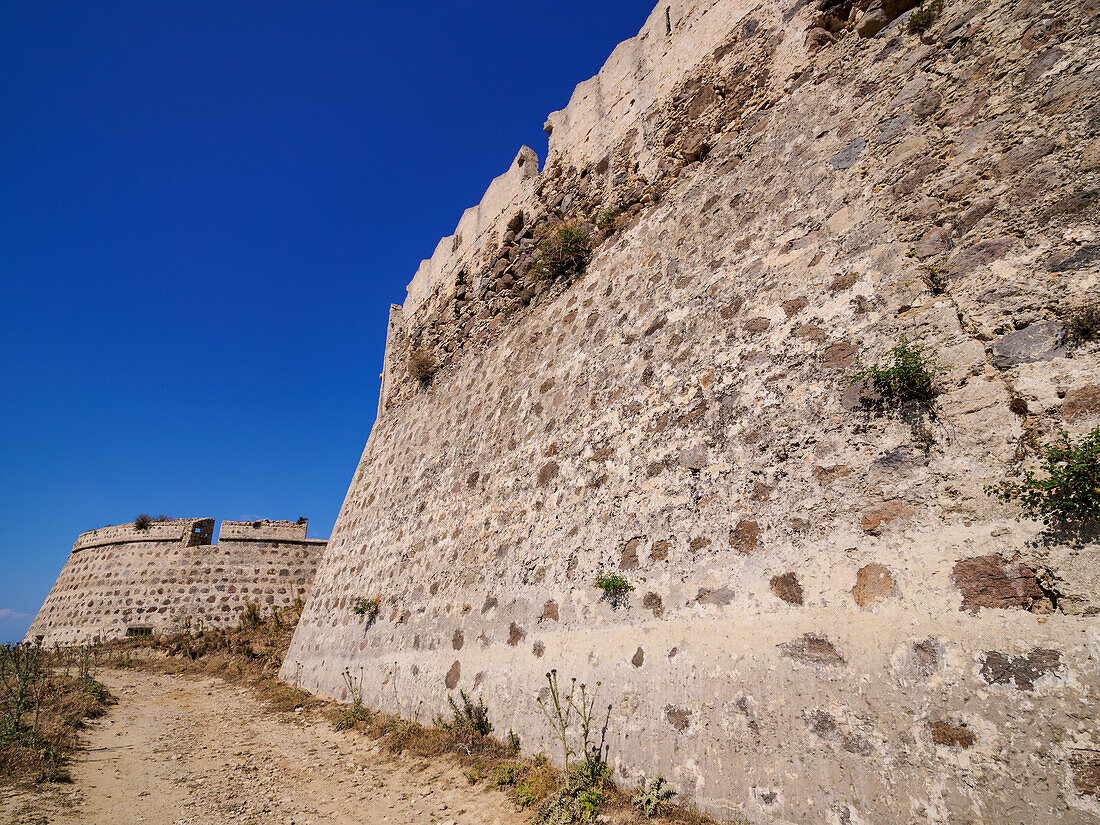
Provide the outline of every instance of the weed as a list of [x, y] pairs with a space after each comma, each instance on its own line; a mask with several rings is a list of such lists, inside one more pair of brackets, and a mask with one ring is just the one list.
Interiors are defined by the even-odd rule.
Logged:
[[438, 364], [434, 355], [428, 349], [419, 346], [408, 350], [408, 367], [411, 375], [422, 384], [427, 384], [438, 369]]
[[501, 765], [496, 768], [494, 772], [494, 781], [497, 787], [505, 787], [515, 784], [519, 771], [519, 767], [514, 765]]
[[1040, 464], [1046, 477], [1040, 478], [1030, 470], [1024, 472], [1022, 481], [1007, 480], [999, 484], [986, 486], [986, 492], [1005, 502], [1019, 504], [1028, 519], [1045, 522], [1049, 527], [1063, 527], [1085, 523], [1100, 519], [1100, 427], [1096, 427], [1076, 441], [1064, 430], [1059, 430], [1057, 440], [1040, 446]]
[[564, 221], [538, 232], [537, 255], [531, 267], [532, 273], [537, 277], [548, 279], [556, 279], [571, 274], [583, 272], [592, 254], [592, 238], [589, 229], [578, 223]]
[[1083, 344], [1100, 338], [1100, 299], [1093, 299], [1074, 308], [1070, 313], [1068, 320], [1068, 324], [1070, 336], [1074, 343]]
[[935, 385], [934, 375], [937, 370], [935, 358], [926, 354], [926, 348], [919, 344], [910, 344], [905, 335], [901, 334], [889, 352], [890, 360], [884, 364], [862, 365], [860, 370], [848, 377], [849, 383], [863, 382], [872, 393], [861, 396], [861, 401], [867, 406], [880, 408], [912, 401], [929, 406], [939, 391]]
[[[548, 701], [540, 695], [538, 703], [562, 749], [564, 770], [569, 771], [570, 758], [577, 753], [570, 744], [570, 738], [579, 733], [582, 753], [586, 761], [600, 759], [600, 748], [594, 745], [591, 738], [596, 699], [601, 682], [597, 682], [594, 690], [589, 694], [585, 683], [578, 684], [574, 677], [571, 681], [568, 693], [564, 693], [560, 688], [556, 668], [546, 674], [549, 691]], [[574, 724], [579, 725], [579, 731], [572, 733]]]
[[931, 27], [943, 12], [944, 0], [928, 0], [913, 12], [907, 21], [907, 31], [912, 34], [921, 34]]
[[463, 772], [463, 774], [469, 784], [474, 785], [483, 778], [484, 774], [479, 764], [475, 766]]
[[648, 819], [656, 815], [664, 804], [671, 800], [675, 793], [667, 784], [663, 777], [659, 776], [651, 782], [648, 790], [644, 784], [634, 793], [631, 799], [632, 805], [640, 810]]
[[296, 522], [297, 525], [299, 526], [308, 525], [308, 518], [304, 516], [299, 516]]
[[615, 230], [618, 218], [622, 213], [622, 208], [616, 205], [612, 205], [598, 211], [593, 217], [593, 222], [599, 231], [609, 234]]
[[241, 627], [246, 628], [253, 628], [258, 627], [264, 623], [262, 615], [258, 603], [255, 603], [246, 601], [241, 615], [240, 622]]
[[148, 529], [153, 522], [153, 518], [148, 514], [143, 513], [137, 516], [134, 521], [133, 524], [134, 529], [138, 531], [144, 531]]
[[520, 741], [518, 735], [511, 729], [509, 729], [505, 745], [508, 751], [513, 755], [518, 757], [521, 753]]
[[949, 276], [954, 265], [949, 265], [944, 261], [920, 264], [917, 268], [922, 274], [922, 278], [934, 295], [940, 295], [946, 292]]
[[569, 775], [565, 784], [559, 791], [546, 799], [535, 813], [533, 820], [537, 825], [589, 825], [596, 822], [599, 808], [607, 800], [602, 779], [599, 784], [589, 785], [581, 781], [574, 775]]
[[480, 697], [475, 706], [463, 689], [459, 691], [461, 706], [456, 702], [453, 696], [448, 695], [448, 701], [454, 718], [451, 722], [444, 721], [441, 717], [436, 720], [436, 725], [444, 729], [463, 733], [471, 732], [481, 737], [488, 736], [493, 727], [488, 718], [487, 708]]
[[369, 627], [376, 619], [380, 610], [380, 597], [368, 599], [362, 597], [358, 597], [353, 601], [352, 612], [356, 615], [365, 616]]
[[535, 763], [510, 795], [523, 809], [543, 802], [560, 788], [558, 772], [544, 761], [540, 763]]
[[635, 588], [622, 576], [613, 572], [607, 572], [601, 569], [597, 573], [593, 586], [602, 590], [606, 599], [610, 602], [613, 608], [617, 608], [626, 602], [628, 595]]
[[[0, 645], [0, 785], [17, 782], [66, 782], [72, 780], [63, 763], [77, 745], [77, 731], [84, 726], [84, 720], [104, 715], [110, 697], [105, 687], [92, 677], [98, 653], [89, 647], [60, 649], [48, 654], [39, 644]], [[79, 675], [71, 675], [74, 662]], [[58, 665], [64, 665], [64, 674], [57, 671]]]

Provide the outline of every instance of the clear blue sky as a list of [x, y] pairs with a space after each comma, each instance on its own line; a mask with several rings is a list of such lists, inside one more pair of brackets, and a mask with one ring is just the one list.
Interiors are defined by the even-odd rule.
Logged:
[[111, 2], [6, 0], [0, 7], [0, 359], [5, 397], [0, 405], [0, 640], [20, 637], [54, 581], [78, 532], [147, 513], [229, 518], [310, 516], [310, 535], [328, 536], [374, 417], [388, 306], [402, 301], [414, 270], [525, 142], [545, 157], [544, 116], [566, 104], [575, 84], [595, 73], [617, 43], [639, 31], [653, 0], [332, 2]]

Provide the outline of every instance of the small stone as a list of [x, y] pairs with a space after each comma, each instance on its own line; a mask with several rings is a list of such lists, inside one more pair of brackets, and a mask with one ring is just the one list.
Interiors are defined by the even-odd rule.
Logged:
[[700, 128], [690, 130], [685, 136], [683, 143], [682, 154], [685, 160], [689, 162], [694, 162], [703, 160], [707, 155], [711, 148], [707, 131]]
[[857, 582], [851, 591], [854, 599], [861, 608], [867, 609], [896, 594], [896, 584], [890, 571], [880, 564], [872, 563], [864, 566], [857, 572]]
[[916, 257], [922, 260], [933, 257], [938, 257], [943, 255], [951, 248], [950, 235], [943, 227], [933, 227], [924, 233], [914, 247], [914, 253]]
[[760, 529], [757, 522], [750, 520], [742, 520], [730, 531], [729, 540], [730, 546], [742, 554], [750, 554], [757, 548]]
[[637, 650], [631, 660], [632, 665], [636, 668], [640, 668], [644, 663], [645, 656], [642, 648], [638, 646]]
[[621, 556], [619, 566], [619, 570], [625, 571], [637, 569], [639, 565], [638, 549], [644, 541], [640, 538], [634, 538], [625, 544], [621, 552]]
[[1062, 414], [1066, 421], [1071, 423], [1083, 418], [1100, 415], [1100, 386], [1091, 384], [1073, 388], [1068, 391], [1062, 403]]
[[461, 667], [459, 661], [455, 661], [445, 676], [445, 685], [448, 690], [454, 689], [457, 685], [459, 681], [461, 672]]
[[964, 725], [956, 726], [942, 721], [928, 722], [927, 728], [934, 744], [945, 746], [968, 748], [975, 744], [977, 740], [976, 735]]
[[1003, 175], [1013, 175], [1030, 169], [1038, 160], [1054, 151], [1057, 147], [1053, 141], [1046, 137], [1042, 137], [1016, 147], [1007, 153], [997, 164], [998, 171]]
[[655, 618], [660, 618], [664, 613], [663, 603], [661, 598], [658, 594], [651, 592], [647, 592], [642, 600], [643, 607], [651, 611]]
[[1007, 369], [1021, 364], [1051, 360], [1065, 356], [1067, 352], [1065, 327], [1058, 321], [1048, 321], [1032, 324], [1025, 328], [1002, 336], [994, 341], [992, 364], [999, 369]]
[[877, 2], [868, 8], [867, 12], [861, 17], [857, 26], [857, 31], [860, 36], [864, 38], [870, 38], [874, 36], [884, 29], [889, 22], [888, 18], [880, 3]]
[[887, 525], [896, 520], [914, 514], [914, 509], [898, 500], [891, 500], [881, 505], [865, 510], [861, 517], [861, 526], [864, 532], [873, 535], [881, 535]]
[[790, 604], [803, 605], [803, 591], [795, 573], [789, 572], [773, 577], [770, 581], [770, 588], [777, 597]]
[[1033, 571], [1024, 564], [1007, 565], [998, 554], [962, 559], [955, 564], [952, 573], [953, 582], [962, 593], [961, 610], [976, 612], [981, 608], [1028, 609], [1034, 600], [1042, 598], [1043, 594]]
[[509, 636], [507, 642], [509, 646], [515, 646], [526, 637], [527, 633], [514, 622], [511, 622], [509, 630]]
[[1013, 657], [997, 651], [990, 651], [982, 655], [981, 676], [990, 684], [1010, 684], [1023, 691], [1033, 691], [1035, 681], [1044, 675], [1058, 670], [1061, 665], [1061, 656], [1059, 652], [1047, 649], [1034, 649], [1029, 654]]
[[720, 606], [725, 606], [731, 603], [735, 595], [733, 590], [726, 588], [712, 589], [704, 588], [700, 588], [696, 597], [696, 602], [700, 604], [712, 604]]
[[840, 170], [847, 169], [854, 165], [862, 152], [866, 146], [866, 139], [860, 138], [850, 142], [841, 150], [828, 161], [835, 169]]
[[806, 47], [812, 51], [819, 49], [832, 44], [836, 42], [836, 37], [825, 28], [818, 26], [813, 28], [807, 33], [806, 42]]
[[841, 665], [845, 663], [844, 659], [838, 652], [832, 642], [825, 637], [811, 633], [807, 633], [797, 639], [779, 646], [785, 656], [810, 664], [833, 665]]
[[703, 469], [707, 464], [707, 451], [705, 447], [699, 446], [684, 448], [681, 454], [680, 459], [683, 466], [690, 470], [698, 471]]
[[692, 716], [691, 711], [683, 708], [667, 705], [665, 709], [666, 718], [670, 725], [678, 732], [682, 732], [686, 730], [690, 724]]

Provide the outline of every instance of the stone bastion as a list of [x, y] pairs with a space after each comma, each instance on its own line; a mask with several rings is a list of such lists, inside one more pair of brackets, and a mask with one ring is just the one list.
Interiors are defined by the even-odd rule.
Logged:
[[[600, 687], [605, 754], [625, 786], [664, 775], [681, 796], [718, 817], [773, 824], [1100, 823], [1100, 551], [1093, 535], [1057, 535], [984, 490], [1036, 464], [1036, 448], [1063, 428], [1076, 437], [1100, 425], [1100, 346], [1069, 339], [1072, 309], [1100, 294], [1100, 8], [1095, 0], [952, 1], [924, 30], [906, 25], [915, 2], [662, 1], [642, 28], [547, 121], [551, 148], [544, 168], [526, 147], [415, 274], [405, 304], [391, 309], [379, 410], [284, 665], [284, 675], [321, 694], [347, 700], [349, 677], [372, 705], [428, 723], [459, 689], [484, 699], [496, 731], [517, 730], [525, 753], [558, 753], [537, 704], [550, 670]], [[886, 411], [867, 407], [852, 373], [887, 356], [902, 334], [936, 360], [934, 404]], [[546, 279], [536, 267], [540, 239], [559, 221], [591, 224], [597, 248], [584, 271]], [[600, 571], [619, 574], [633, 589], [610, 600], [594, 585]], [[352, 612], [358, 597], [381, 599], [373, 621]]]
[[188, 626], [194, 629], [229, 627], [237, 623], [246, 603], [256, 603], [263, 609], [287, 607], [308, 596], [326, 541], [307, 538], [307, 523], [265, 520], [244, 522], [222, 521], [219, 542], [213, 545], [215, 521], [211, 518], [192, 518], [104, 527], [80, 534], [56, 582], [27, 632], [26, 639], [50, 646], [86, 643], [148, 633], [173, 633]]

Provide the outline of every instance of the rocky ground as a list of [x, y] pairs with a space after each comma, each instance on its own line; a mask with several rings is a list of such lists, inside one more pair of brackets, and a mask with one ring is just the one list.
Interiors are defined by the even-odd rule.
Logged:
[[529, 821], [503, 795], [482, 783], [470, 786], [457, 763], [442, 758], [431, 762], [389, 754], [368, 738], [353, 732], [340, 732], [322, 721], [305, 724], [292, 713], [274, 714], [263, 709], [249, 691], [212, 678], [195, 679], [129, 671], [104, 672], [99, 677], [120, 700], [108, 716], [94, 723], [87, 733], [87, 746], [72, 765], [72, 785], [43, 786], [43, 791], [0, 790], [0, 821], [21, 825], [48, 823], [91, 825], [201, 825], [247, 823], [310, 825], [352, 823], [435, 823], [439, 825], [510, 825]]

